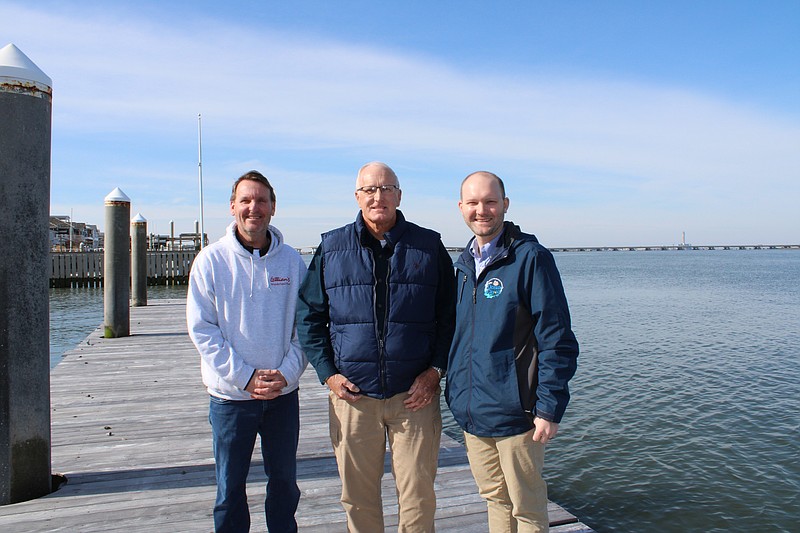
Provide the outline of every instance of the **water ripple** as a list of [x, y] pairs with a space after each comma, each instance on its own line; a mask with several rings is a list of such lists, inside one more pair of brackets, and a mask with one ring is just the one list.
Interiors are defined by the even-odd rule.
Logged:
[[800, 254], [793, 253], [709, 254], [609, 254], [557, 255], [582, 349], [579, 371], [572, 384], [573, 398], [558, 438], [549, 446], [546, 467], [552, 497], [600, 531], [792, 531], [798, 515], [800, 420]]

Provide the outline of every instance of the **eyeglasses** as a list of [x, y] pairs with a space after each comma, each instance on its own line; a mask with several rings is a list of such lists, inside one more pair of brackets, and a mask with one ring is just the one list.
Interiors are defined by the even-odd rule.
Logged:
[[400, 190], [399, 185], [380, 185], [378, 186], [366, 186], [360, 187], [355, 190], [358, 192], [362, 192], [369, 196], [374, 196], [379, 189], [383, 194], [391, 193]]

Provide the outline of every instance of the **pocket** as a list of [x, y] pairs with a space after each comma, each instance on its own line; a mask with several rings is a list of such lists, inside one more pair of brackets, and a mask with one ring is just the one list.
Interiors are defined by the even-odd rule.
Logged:
[[334, 363], [338, 369], [341, 363], [341, 353], [342, 339], [343, 333], [342, 328], [334, 326], [330, 330], [331, 346], [333, 351], [334, 357]]
[[491, 370], [492, 386], [496, 392], [499, 402], [503, 407], [516, 410], [521, 407], [514, 352], [513, 349], [490, 353], [492, 366]]
[[501, 351], [490, 352], [491, 368], [491, 374], [493, 379], [501, 382], [506, 385], [511, 374], [515, 373], [514, 350], [499, 350]]
[[341, 425], [336, 410], [335, 403], [338, 401], [342, 401], [331, 391], [329, 391], [329, 434], [333, 447], [335, 448], [341, 443]]
[[210, 396], [210, 401], [215, 404], [220, 405], [227, 405], [233, 402], [232, 401], [232, 400], [221, 398], [211, 395]]

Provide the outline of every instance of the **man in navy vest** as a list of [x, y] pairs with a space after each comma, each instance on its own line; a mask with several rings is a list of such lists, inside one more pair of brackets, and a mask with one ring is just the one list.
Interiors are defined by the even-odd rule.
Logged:
[[439, 380], [444, 376], [455, 319], [455, 288], [452, 262], [437, 233], [408, 222], [398, 208], [402, 196], [396, 172], [382, 162], [364, 164], [357, 176], [355, 196], [361, 210], [352, 224], [324, 233], [299, 292], [296, 323], [300, 341], [321, 382], [330, 387], [329, 413], [330, 433], [342, 483], [342, 500], [350, 532], [371, 533], [384, 530], [381, 491], [386, 443], [388, 438], [399, 502], [399, 531], [426, 533], [434, 531], [435, 494], [434, 489], [441, 429]]

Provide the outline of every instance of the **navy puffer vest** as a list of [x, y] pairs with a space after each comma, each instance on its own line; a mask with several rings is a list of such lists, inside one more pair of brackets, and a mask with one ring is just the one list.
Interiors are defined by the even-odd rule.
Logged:
[[383, 339], [378, 338], [376, 319], [374, 264], [371, 250], [360, 241], [361, 232], [366, 231], [360, 212], [355, 222], [322, 235], [325, 290], [329, 299], [330, 335], [335, 355], [335, 363], [340, 372], [359, 387], [362, 393], [374, 398], [387, 398], [408, 390], [417, 376], [429, 367], [434, 354], [436, 294], [438, 280], [437, 259], [440, 242], [439, 234], [406, 221], [398, 210], [397, 224], [385, 236], [395, 250], [390, 259], [387, 314]]

